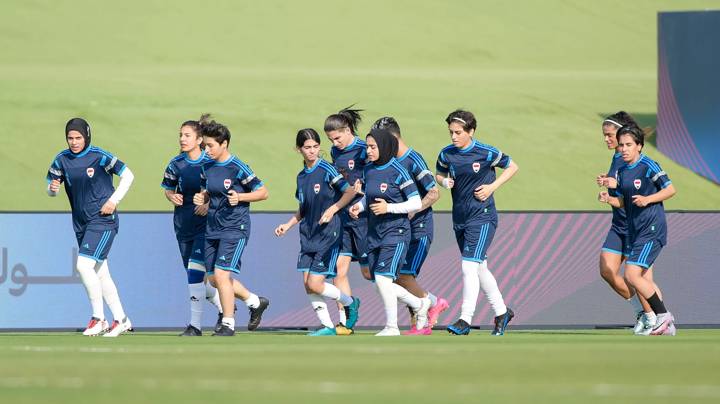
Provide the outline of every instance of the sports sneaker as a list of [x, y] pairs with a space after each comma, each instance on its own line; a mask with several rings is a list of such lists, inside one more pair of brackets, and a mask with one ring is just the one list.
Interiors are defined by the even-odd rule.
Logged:
[[425, 297], [420, 299], [421, 301], [421, 307], [417, 310], [416, 315], [416, 322], [415, 326], [417, 329], [421, 329], [425, 328], [428, 324], [428, 311], [430, 307], [431, 303], [429, 298]]
[[496, 336], [500, 336], [504, 335], [504, 333], [509, 323], [514, 317], [514, 312], [508, 307], [505, 314], [498, 316], [496, 316], [494, 320], [495, 324], [493, 331], [492, 330], [491, 335]]
[[324, 327], [319, 329], [308, 334], [306, 335], [314, 337], [323, 336], [337, 336], [335, 328]]
[[656, 323], [656, 319], [651, 321], [650, 317], [647, 316], [644, 312], [640, 321], [642, 323], [637, 332], [635, 332], [635, 329], [638, 329], [637, 324], [634, 330], [634, 335], [643, 336], [649, 336]]
[[352, 297], [353, 301], [350, 305], [344, 307], [345, 312], [347, 321], [346, 322], [346, 327], [352, 329], [355, 325], [358, 319], [359, 319], [359, 315], [360, 299], [356, 297]]
[[659, 335], [666, 335], [665, 332], [669, 329], [672, 324], [673, 326], [674, 318], [670, 312], [668, 312], [657, 315], [657, 321], [650, 334], [654, 336]]
[[179, 334], [179, 336], [184, 337], [202, 336], [202, 331], [194, 326], [189, 324], [186, 328], [183, 333]]
[[335, 328], [336, 335], [341, 336], [348, 336], [353, 334], [355, 330], [346, 327], [343, 323], [338, 323]]
[[675, 336], [677, 331], [673, 321], [662, 335]]
[[423, 335], [430, 335], [432, 334], [432, 330], [433, 329], [428, 326], [421, 329], [418, 329], [414, 326], [409, 330], [402, 332], [402, 335], [416, 336]]
[[269, 305], [269, 300], [264, 297], [259, 297], [259, 306], [256, 308], [249, 308], [250, 317], [248, 323], [248, 327], [247, 325], [249, 331], [253, 331], [257, 329], [262, 319], [262, 315]]
[[128, 332], [133, 332], [132, 324], [128, 317], [125, 317], [122, 321], [114, 320], [110, 329], [110, 330], [103, 334], [103, 337], [116, 337], [123, 333]]
[[86, 328], [83, 332], [83, 335], [88, 336], [97, 336], [107, 331], [108, 329], [108, 324], [106, 320], [102, 320], [96, 317], [92, 317], [88, 324]]
[[459, 319], [453, 324], [447, 327], [447, 331], [452, 334], [457, 335], [468, 335], [470, 332], [470, 324], [461, 319]]
[[212, 336], [234, 336], [235, 334], [235, 330], [224, 324], [222, 324], [220, 330], [217, 331], [212, 334]]
[[632, 332], [636, 335], [640, 335], [640, 334], [643, 330], [645, 327], [645, 321], [646, 317], [644, 312], [642, 311], [641, 311], [637, 313], [636, 318], [636, 323]]
[[376, 334], [374, 335], [377, 336], [399, 336], [401, 335], [399, 329], [395, 327], [385, 327], [385, 328]]
[[445, 299], [441, 298], [437, 298], [436, 305], [431, 307], [428, 311], [428, 326], [431, 327], [435, 326], [438, 322], [439, 316], [441, 313], [449, 308], [449, 303]]

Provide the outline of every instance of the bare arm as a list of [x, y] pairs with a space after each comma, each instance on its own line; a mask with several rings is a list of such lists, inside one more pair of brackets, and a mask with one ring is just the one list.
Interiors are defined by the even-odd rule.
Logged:
[[268, 199], [269, 194], [267, 188], [263, 185], [255, 190], [251, 192], [238, 194], [238, 202], [256, 202]]

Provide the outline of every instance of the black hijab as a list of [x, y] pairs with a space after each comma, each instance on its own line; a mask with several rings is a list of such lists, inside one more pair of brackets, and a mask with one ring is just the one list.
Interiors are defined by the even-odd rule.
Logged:
[[376, 165], [381, 166], [386, 164], [397, 155], [399, 146], [397, 138], [392, 133], [385, 129], [373, 129], [367, 136], [373, 138], [377, 144], [378, 147], [379, 157], [374, 163]]
[[84, 119], [80, 118], [72, 118], [67, 122], [65, 130], [65, 136], [72, 130], [80, 132], [84, 139], [85, 143], [83, 150], [87, 149], [90, 145], [91, 139], [91, 132], [89, 124]]

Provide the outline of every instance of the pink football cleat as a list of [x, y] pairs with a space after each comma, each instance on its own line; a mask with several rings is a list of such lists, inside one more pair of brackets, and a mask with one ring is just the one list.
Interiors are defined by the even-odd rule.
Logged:
[[431, 335], [432, 333], [432, 328], [428, 326], [420, 329], [417, 329], [414, 325], [410, 330], [406, 331], [403, 332], [402, 335], [410, 336], [427, 335]]
[[430, 328], [436, 325], [438, 321], [439, 317], [441, 313], [449, 308], [449, 303], [445, 299], [438, 297], [437, 300], [437, 304], [428, 310], [428, 325]]

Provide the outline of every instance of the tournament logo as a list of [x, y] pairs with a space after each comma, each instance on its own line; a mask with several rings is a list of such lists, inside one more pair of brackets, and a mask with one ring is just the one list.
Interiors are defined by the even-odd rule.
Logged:
[[388, 187], [387, 183], [381, 183], [380, 185], [380, 189], [381, 193], [385, 193]]
[[314, 189], [313, 187], [315, 194], [318, 194], [320, 192], [321, 186], [319, 183], [318, 184], [314, 184]]
[[354, 160], [350, 159], [352, 160], [348, 160], [348, 168], [351, 170], [355, 169], [354, 168], [355, 164]]
[[633, 183], [634, 187], [638, 190], [640, 189], [641, 185], [642, 184], [640, 179], [635, 179]]
[[94, 168], [90, 167], [86, 169], [87, 176], [90, 178], [92, 178], [94, 175]]
[[472, 165], [473, 171], [476, 173], [478, 173], [481, 167], [481, 164], [478, 162], [474, 162]]
[[229, 189], [231, 185], [231, 180], [229, 179], [224, 179], [223, 186], [224, 184], [225, 189]]

